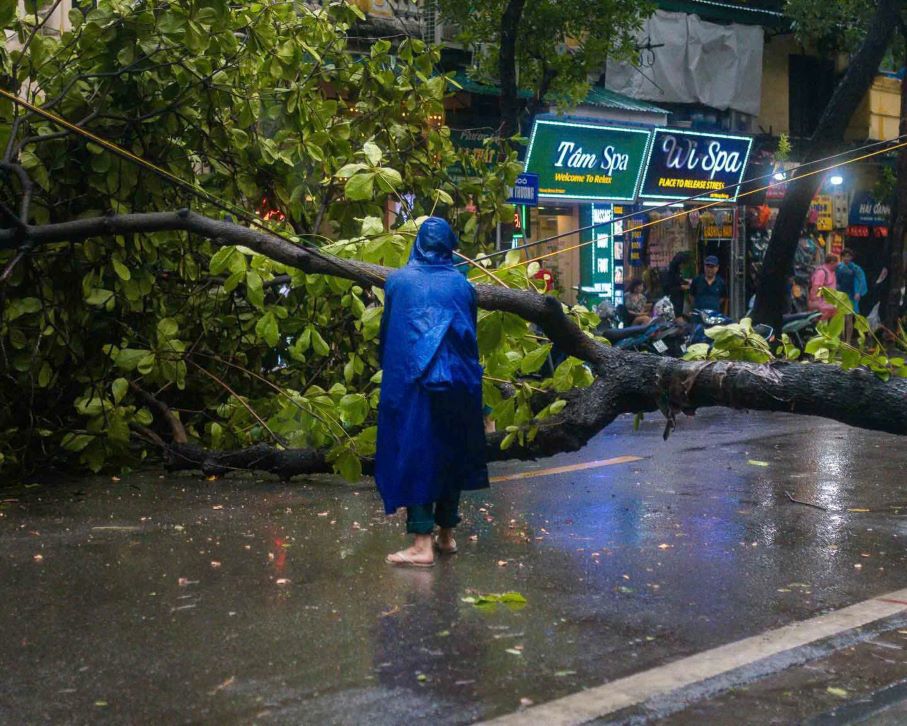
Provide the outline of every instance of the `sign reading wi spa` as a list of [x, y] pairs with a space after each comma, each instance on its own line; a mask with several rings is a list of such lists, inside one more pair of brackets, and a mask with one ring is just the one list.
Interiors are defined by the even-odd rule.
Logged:
[[656, 129], [646, 165], [646, 171], [640, 194], [643, 198], [673, 200], [678, 200], [698, 195], [697, 201], [735, 201], [740, 190], [736, 185], [741, 181], [746, 167], [752, 140], [746, 137], [702, 133], [675, 129]]
[[539, 176], [539, 198], [606, 201], [631, 201], [636, 198], [651, 133], [648, 129], [621, 128], [588, 124], [539, 119], [535, 122], [526, 156], [525, 170]]

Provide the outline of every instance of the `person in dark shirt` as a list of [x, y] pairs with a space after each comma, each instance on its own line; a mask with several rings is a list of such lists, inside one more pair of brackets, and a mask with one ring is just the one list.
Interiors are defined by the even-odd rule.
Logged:
[[691, 257], [689, 251], [680, 251], [672, 259], [667, 270], [663, 283], [664, 292], [668, 295], [672, 303], [676, 317], [682, 316], [684, 311], [684, 297], [689, 290], [690, 282], [683, 274], [683, 268]]
[[697, 276], [691, 283], [689, 292], [693, 309], [706, 310], [715, 310], [727, 314], [728, 288], [724, 280], [718, 274], [719, 264], [718, 257], [709, 254], [704, 261], [704, 274]]

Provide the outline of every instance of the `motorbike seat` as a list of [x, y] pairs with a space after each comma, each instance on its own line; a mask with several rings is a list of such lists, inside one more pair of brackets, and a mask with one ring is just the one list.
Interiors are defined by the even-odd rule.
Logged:
[[805, 312], [786, 314], [782, 316], [782, 322], [785, 324], [810, 319], [819, 314], [815, 311], [809, 311]]
[[636, 326], [630, 326], [620, 329], [608, 329], [601, 331], [601, 336], [612, 342], [614, 342], [638, 335], [648, 329], [651, 325], [638, 325]]

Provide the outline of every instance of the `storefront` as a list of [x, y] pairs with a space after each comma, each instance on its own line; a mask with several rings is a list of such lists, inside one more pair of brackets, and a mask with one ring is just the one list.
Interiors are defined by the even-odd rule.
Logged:
[[[611, 220], [629, 212], [636, 201], [651, 137], [651, 128], [539, 117], [534, 125], [526, 155], [525, 170], [539, 175], [539, 206], [530, 217], [529, 224], [539, 238], [565, 235], [532, 251], [533, 256], [564, 250], [561, 254], [547, 258], [544, 263], [566, 302], [592, 305], [604, 299], [622, 301], [626, 247], [622, 223], [610, 224]], [[592, 230], [576, 231], [594, 225], [598, 225]]]
[[701, 272], [703, 257], [716, 255], [720, 262], [720, 273], [728, 283], [730, 290], [730, 314], [737, 318], [745, 313], [744, 272], [744, 238], [741, 213], [736, 203], [740, 184], [747, 166], [752, 140], [748, 137], [688, 131], [683, 129], [657, 129], [654, 133], [640, 194], [643, 206], [651, 210], [645, 216], [646, 225], [644, 229], [644, 268], [642, 276], [653, 291], [674, 257], [682, 252], [690, 254], [684, 273], [690, 277]]
[[[870, 165], [826, 172], [810, 206], [795, 253], [790, 306], [794, 310], [806, 309], [809, 283], [813, 271], [829, 253], [839, 256], [845, 246], [855, 251], [857, 263], [863, 267], [869, 280], [874, 280], [885, 263], [890, 207], [874, 198], [872, 190], [878, 182], [878, 168]], [[779, 208], [787, 189], [784, 179], [798, 165], [792, 161], [778, 165], [772, 188], [768, 189], [763, 204], [747, 209], [748, 295], [754, 292]]]

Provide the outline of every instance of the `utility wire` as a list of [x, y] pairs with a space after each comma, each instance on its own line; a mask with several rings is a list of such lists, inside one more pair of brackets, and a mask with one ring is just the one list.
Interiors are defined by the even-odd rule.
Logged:
[[[294, 246], [301, 244], [307, 251], [338, 268], [343, 268], [336, 260], [342, 259], [301, 240], [297, 240], [271, 228], [256, 216], [237, 206], [222, 200], [195, 184], [185, 180], [153, 163], [94, 133], [76, 125], [54, 113], [35, 105], [0, 87], [0, 95], [66, 129], [101, 146], [116, 155], [138, 165], [223, 211], [235, 216], [260, 229]], [[363, 274], [369, 275], [369, 271], [361, 270]]]
[[[890, 147], [865, 154], [850, 160], [819, 169], [803, 173], [795, 178], [800, 179], [822, 173], [896, 149], [907, 146], [907, 141]], [[593, 244], [597, 240], [590, 240], [503, 267], [496, 269], [500, 272], [529, 264]], [[633, 227], [634, 231], [648, 227], [712, 207], [727, 204], [725, 200], [718, 200], [690, 209], [686, 209], [671, 215]], [[787, 183], [788, 180], [783, 180], [741, 193], [738, 197], [748, 196]], [[555, 239], [570, 234], [630, 218], [635, 215], [631, 214], [617, 220], [601, 223], [558, 235], [550, 239]]]
[[[118, 145], [0, 87], [0, 95], [68, 130], [99, 145], [118, 156], [138, 165], [220, 209], [294, 246], [301, 244], [306, 250], [339, 269], [344, 269], [337, 257], [301, 240], [297, 240], [269, 227], [256, 216], [235, 205], [222, 200], [195, 184], [187, 181]], [[692, 201], [696, 199], [774, 176], [770, 173], [685, 198], [635, 212], [604, 222], [590, 225], [485, 256], [482, 261], [516, 250], [526, 249], [564, 237], [629, 219], [641, 214], [669, 207], [674, 204]], [[794, 180], [821, 173], [906, 146], [907, 142], [903, 142], [821, 169], [808, 172], [739, 194], [738, 198], [763, 191]], [[871, 144], [805, 163], [791, 170], [792, 174], [805, 167], [877, 146], [891, 144], [905, 137], [899, 136], [894, 139]], [[692, 209], [683, 211], [633, 227], [640, 229], [718, 205], [728, 204], [726, 200], [717, 200]], [[495, 270], [500, 272], [571, 251], [592, 244], [593, 240], [555, 251]], [[507, 286], [500, 278], [471, 258], [455, 252], [463, 261], [454, 266], [470, 264], [502, 285]], [[360, 270], [365, 275], [371, 274], [365, 270]]]
[[[679, 204], [692, 202], [697, 199], [773, 177], [777, 172], [770, 173], [731, 184], [715, 190], [708, 190], [692, 196], [641, 209], [610, 220], [581, 227], [545, 238], [491, 253], [483, 257], [482, 261], [489, 260], [516, 250], [524, 250], [568, 236], [634, 218], [639, 215], [673, 207]], [[804, 163], [789, 170], [785, 175], [792, 174], [812, 165], [821, 163], [878, 146], [894, 144], [907, 136], [901, 135], [893, 139], [875, 142]], [[904, 144], [898, 144], [881, 150], [875, 153], [855, 158], [820, 171], [825, 171], [899, 148]], [[738, 195], [743, 196], [787, 183], [811, 175], [806, 173], [797, 176], [792, 176], [757, 190], [749, 191]], [[727, 204], [729, 200], [721, 200], [707, 206]], [[690, 211], [707, 208], [703, 206]]]

